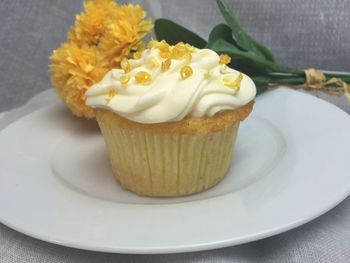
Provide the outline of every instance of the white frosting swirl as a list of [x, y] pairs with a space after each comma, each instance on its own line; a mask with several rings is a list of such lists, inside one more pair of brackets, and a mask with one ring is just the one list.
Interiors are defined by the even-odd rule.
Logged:
[[[188, 116], [200, 117], [205, 116], [212, 116], [220, 111], [238, 108], [246, 104], [255, 98], [256, 89], [252, 80], [247, 76], [243, 74], [243, 78], [240, 84], [240, 90], [236, 91], [228, 87], [223, 84], [223, 77], [230, 76], [235, 79], [239, 76], [239, 72], [219, 64], [219, 57], [214, 51], [207, 49], [195, 49], [192, 53], [192, 59], [188, 65], [193, 69], [193, 75], [186, 79], [182, 79], [179, 72], [185, 61], [172, 59], [170, 69], [163, 72], [160, 66], [153, 68], [150, 65], [151, 61], [160, 63], [165, 60], [159, 56], [157, 47], [143, 51], [140, 59], [129, 60], [132, 70], [129, 72], [130, 80], [126, 85], [121, 85], [120, 80], [120, 76], [125, 75], [124, 70], [120, 69], [113, 69], [106, 74], [102, 81], [92, 86], [86, 93], [86, 105], [93, 107], [104, 108], [112, 111], [130, 120], [141, 123], [158, 123], [179, 121]], [[153, 79], [151, 83], [147, 85], [142, 85], [135, 82], [134, 75], [141, 70], [149, 73]], [[114, 90], [116, 94], [110, 100], [106, 99], [111, 90]]]

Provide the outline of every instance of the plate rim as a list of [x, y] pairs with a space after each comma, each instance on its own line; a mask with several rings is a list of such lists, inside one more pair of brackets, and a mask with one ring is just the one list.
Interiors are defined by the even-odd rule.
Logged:
[[347, 195], [337, 200], [335, 204], [331, 204], [323, 210], [311, 217], [299, 220], [277, 227], [272, 230], [267, 230], [261, 233], [244, 236], [240, 238], [234, 238], [225, 240], [206, 243], [199, 243], [192, 245], [186, 245], [156, 248], [148, 249], [150, 248], [122, 248], [98, 246], [84, 245], [72, 242], [50, 238], [49, 236], [38, 235], [34, 232], [28, 231], [12, 224], [1, 219], [0, 223], [10, 228], [27, 236], [38, 240], [65, 247], [97, 252], [128, 254], [161, 254], [184, 253], [196, 252], [223, 248], [240, 245], [260, 240], [278, 235], [294, 229], [312, 221], [335, 208], [350, 195], [350, 190]]
[[[145, 249], [139, 248], [101, 247], [72, 243], [63, 240], [53, 239], [48, 236], [38, 235], [34, 232], [22, 228], [4, 220], [0, 212], [0, 222], [9, 227], [28, 236], [51, 243], [63, 246], [93, 251], [119, 253], [146, 254], [166, 254], [171, 253], [192, 252], [238, 245], [266, 238], [288, 231], [311, 221], [329, 211], [338, 205], [350, 195], [350, 189], [336, 200], [330, 203], [317, 213], [310, 217], [294, 221], [278, 227], [258, 233], [253, 234], [237, 238], [235, 237], [226, 240], [194, 244], [192, 245], [184, 245], [168, 247], [163, 247], [150, 249], [146, 247]], [[306, 93], [301, 93], [306, 96], [310, 96], [313, 99], [319, 100], [324, 103], [328, 104], [346, 114], [346, 112], [333, 104]], [[45, 107], [28, 114], [11, 123], [3, 129], [0, 130], [0, 136], [5, 129], [11, 125], [22, 120], [23, 119], [38, 111], [47, 109]], [[268, 93], [267, 93], [262, 96], [268, 96]]]

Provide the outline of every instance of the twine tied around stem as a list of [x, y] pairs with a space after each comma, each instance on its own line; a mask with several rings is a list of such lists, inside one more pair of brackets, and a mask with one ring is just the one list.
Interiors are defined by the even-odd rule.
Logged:
[[304, 84], [298, 85], [291, 85], [291, 87], [296, 88], [301, 88], [307, 90], [318, 90], [327, 93], [327, 94], [340, 96], [345, 95], [350, 104], [350, 86], [344, 81], [338, 78], [333, 77], [327, 80], [326, 75], [321, 71], [313, 68], [309, 68], [304, 70], [306, 80]]

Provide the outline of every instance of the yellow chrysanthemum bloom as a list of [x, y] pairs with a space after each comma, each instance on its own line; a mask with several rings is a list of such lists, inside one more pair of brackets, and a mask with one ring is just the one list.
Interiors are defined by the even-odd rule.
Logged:
[[90, 118], [94, 117], [93, 110], [85, 105], [85, 92], [95, 83], [101, 80], [106, 72], [113, 68], [120, 68], [120, 62], [125, 57], [131, 57], [132, 53], [142, 51], [143, 47], [141, 40], [144, 36], [152, 30], [153, 26], [151, 20], [145, 19], [145, 12], [140, 5], [119, 5], [113, 0], [85, 0], [83, 4], [84, 11], [76, 16], [75, 24], [72, 26], [67, 35], [68, 41], [55, 50], [50, 58], [51, 81], [58, 95], [72, 111], [74, 115]]
[[91, 85], [100, 81], [107, 72], [108, 68], [104, 68], [100, 66], [98, 56], [97, 48], [85, 45], [80, 47], [73, 43], [63, 43], [61, 47], [55, 50], [50, 58], [51, 62], [50, 69], [52, 73], [51, 76], [51, 81], [57, 94], [70, 109], [75, 116], [90, 118], [94, 117], [92, 109], [85, 106], [85, 93]]
[[120, 6], [108, 21], [98, 46], [104, 56], [104, 63], [108, 64], [112, 67], [118, 67], [123, 58], [129, 56], [131, 51], [136, 52], [143, 49], [143, 44], [139, 40], [152, 30], [153, 25], [150, 19], [143, 20], [145, 16], [145, 12], [140, 5], [133, 5], [129, 4], [129, 5]]
[[110, 15], [108, 14], [115, 12], [118, 7], [116, 3], [112, 0], [104, 0], [92, 1], [90, 0], [83, 2], [84, 12], [76, 15], [75, 23], [68, 33], [68, 37], [69, 41], [73, 42], [79, 45], [87, 44], [90, 45], [97, 45], [98, 43], [105, 25], [106, 21]]

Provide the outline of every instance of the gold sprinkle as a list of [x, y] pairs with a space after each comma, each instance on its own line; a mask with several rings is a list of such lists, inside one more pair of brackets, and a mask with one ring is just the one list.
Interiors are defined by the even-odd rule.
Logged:
[[192, 59], [192, 55], [190, 53], [186, 53], [184, 57], [185, 63], [188, 64], [190, 63]]
[[153, 56], [150, 56], [147, 61], [146, 64], [150, 69], [153, 69], [158, 67], [160, 63], [159, 62], [157, 58]]
[[152, 77], [148, 72], [142, 71], [140, 71], [135, 74], [135, 80], [137, 84], [146, 85], [150, 84], [152, 81]]
[[159, 42], [155, 40], [150, 40], [152, 41], [149, 41], [147, 45], [147, 49], [151, 49], [158, 46], [160, 42]]
[[133, 53], [133, 59], [140, 59], [141, 57], [141, 52], [139, 51], [137, 51]]
[[110, 102], [112, 99], [116, 94], [117, 93], [115, 89], [110, 89], [108, 93], [106, 98], [104, 99], [108, 102]]
[[184, 59], [183, 63], [181, 63], [180, 67], [181, 65], [181, 67], [188, 66], [190, 63], [192, 59], [192, 55], [189, 53], [188, 53], [184, 56], [183, 60]]
[[241, 72], [236, 79], [232, 79], [232, 76], [225, 76], [223, 79], [223, 84], [228, 87], [234, 90], [235, 91], [239, 91], [240, 89], [240, 84], [243, 78], [243, 76]]
[[121, 67], [125, 72], [126, 73], [130, 72], [131, 68], [130, 64], [127, 58], [123, 58], [120, 64]]
[[222, 79], [223, 83], [230, 83], [234, 81], [235, 80], [232, 75], [224, 75]]
[[166, 60], [162, 62], [161, 66], [161, 70], [164, 72], [168, 70], [170, 68], [171, 64], [171, 60], [172, 59], [168, 58]]
[[158, 49], [162, 52], [170, 52], [170, 45], [164, 41], [161, 41], [158, 46]]
[[219, 62], [220, 64], [224, 64], [225, 65], [230, 63], [231, 61], [230, 55], [229, 57], [227, 54], [222, 54], [218, 57], [220, 58]]
[[170, 51], [168, 52], [159, 51], [159, 56], [164, 59], [171, 58], [171, 52]]
[[130, 80], [130, 76], [127, 74], [120, 76], [119, 80], [120, 80], [121, 85], [125, 86], [129, 81]]
[[191, 76], [192, 76], [193, 72], [192, 68], [189, 66], [185, 66], [183, 67], [182, 67], [180, 71], [180, 75], [182, 79], [186, 79]]
[[195, 47], [187, 43], [185, 45], [189, 52], [194, 52], [195, 51]]
[[183, 59], [189, 52], [183, 43], [179, 42], [181, 43], [176, 44], [174, 48], [172, 50], [172, 58], [175, 59]]
[[158, 47], [159, 51], [159, 56], [163, 58], [170, 58], [171, 56], [171, 48], [169, 44], [163, 40], [159, 43]]

